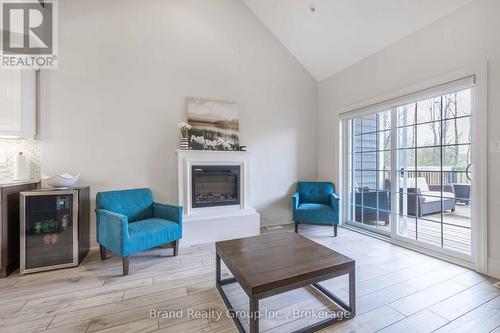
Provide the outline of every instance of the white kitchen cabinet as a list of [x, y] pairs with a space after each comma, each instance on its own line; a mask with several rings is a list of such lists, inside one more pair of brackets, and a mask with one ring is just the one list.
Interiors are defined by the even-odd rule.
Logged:
[[0, 137], [14, 137], [18, 138], [35, 136], [36, 132], [36, 70], [0, 70]]

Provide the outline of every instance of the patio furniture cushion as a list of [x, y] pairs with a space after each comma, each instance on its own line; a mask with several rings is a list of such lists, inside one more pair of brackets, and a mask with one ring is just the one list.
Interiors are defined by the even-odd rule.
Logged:
[[[425, 177], [417, 177], [417, 182], [416, 180], [417, 185], [416, 187], [420, 189], [421, 192], [429, 192], [430, 190], [429, 188], [426, 180]], [[407, 181], [407, 188], [415, 188], [415, 179], [413, 178], [408, 178]], [[400, 187], [403, 187], [403, 178], [400, 178]]]
[[[425, 203], [430, 202], [440, 201], [441, 192], [439, 191], [430, 191], [426, 192], [421, 192], [422, 197], [422, 201]], [[449, 192], [443, 192], [442, 195], [443, 195], [443, 199], [453, 199], [455, 198], [453, 193]]]

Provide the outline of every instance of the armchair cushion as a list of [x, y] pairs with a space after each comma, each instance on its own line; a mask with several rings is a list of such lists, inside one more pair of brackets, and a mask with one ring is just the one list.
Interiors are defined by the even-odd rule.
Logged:
[[180, 224], [176, 222], [158, 218], [149, 218], [129, 224], [129, 228], [130, 240], [127, 244], [124, 251], [124, 256], [137, 252], [143, 251], [181, 238], [182, 234], [182, 228]]
[[129, 222], [132, 222], [153, 217], [153, 196], [151, 190], [147, 188], [140, 189], [136, 189], [102, 192], [97, 193], [96, 198], [96, 209], [103, 209], [127, 216]]
[[295, 217], [296, 217], [296, 221], [304, 223], [305, 222], [329, 225], [336, 224], [338, 223], [338, 213], [332, 206], [323, 204], [311, 203], [303, 203], [298, 206]]

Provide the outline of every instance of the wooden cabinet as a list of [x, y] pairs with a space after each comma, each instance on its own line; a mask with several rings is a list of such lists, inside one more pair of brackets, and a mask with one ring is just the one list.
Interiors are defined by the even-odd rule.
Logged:
[[36, 70], [0, 70], [0, 137], [33, 137], [36, 133]]
[[0, 278], [5, 277], [12, 272], [19, 268], [20, 258], [20, 222], [20, 214], [19, 210], [20, 196], [20, 192], [34, 190], [39, 183], [34, 181], [29, 183], [25, 183], [4, 185], [0, 185], [0, 271]]

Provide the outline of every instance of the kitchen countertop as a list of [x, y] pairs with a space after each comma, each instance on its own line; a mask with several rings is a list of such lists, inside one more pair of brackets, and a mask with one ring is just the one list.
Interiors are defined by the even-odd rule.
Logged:
[[0, 180], [0, 188], [14, 186], [22, 185], [39, 183], [41, 181], [37, 180], [24, 180], [20, 181], [14, 180]]

